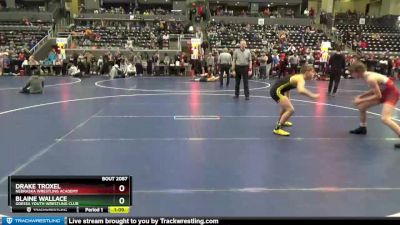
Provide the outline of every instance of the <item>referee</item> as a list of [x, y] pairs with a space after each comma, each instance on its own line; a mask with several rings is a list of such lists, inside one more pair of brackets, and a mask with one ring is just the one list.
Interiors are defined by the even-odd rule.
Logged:
[[248, 80], [249, 78], [249, 74], [252, 74], [252, 58], [250, 50], [246, 49], [246, 41], [242, 40], [240, 43], [240, 49], [236, 49], [233, 54], [233, 59], [232, 66], [233, 72], [234, 70], [236, 84], [235, 85], [235, 94], [234, 99], [239, 99], [240, 83], [243, 76], [243, 78], [245, 99], [248, 100], [250, 99], [249, 96], [250, 95], [249, 90]]
[[[331, 56], [329, 60], [330, 72], [330, 77], [329, 84], [328, 95], [335, 96], [340, 82], [341, 77], [344, 73], [345, 71], [346, 61], [344, 56], [341, 52], [341, 49], [338, 48], [336, 53]], [[333, 89], [333, 94], [332, 91], [332, 87]]]
[[232, 57], [227, 48], [224, 48], [223, 53], [220, 54], [218, 59], [218, 63], [220, 67], [220, 86], [222, 89], [223, 85], [223, 77], [225, 71], [227, 78], [226, 86], [228, 87], [229, 86], [230, 78], [230, 70], [232, 62]]

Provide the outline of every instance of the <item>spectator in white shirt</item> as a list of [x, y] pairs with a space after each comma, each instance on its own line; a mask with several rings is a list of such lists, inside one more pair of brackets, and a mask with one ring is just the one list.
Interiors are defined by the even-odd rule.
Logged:
[[289, 52], [295, 53], [296, 49], [292, 43], [288, 49]]
[[110, 74], [110, 78], [112, 79], [119, 78], [123, 78], [124, 76], [121, 70], [120, 70], [118, 65], [116, 63], [111, 69]]
[[136, 76], [136, 69], [135, 65], [131, 62], [129, 62], [127, 68], [126, 72], [126, 76]]
[[308, 17], [309, 15], [309, 10], [306, 8], [304, 11], [304, 15]]
[[104, 63], [103, 59], [104, 58], [100, 56], [98, 59], [97, 64], [97, 71], [96, 69], [97, 74], [101, 74], [102, 68]]
[[82, 74], [80, 70], [73, 64], [72, 64], [68, 70], [68, 75], [75, 77], [82, 77]]

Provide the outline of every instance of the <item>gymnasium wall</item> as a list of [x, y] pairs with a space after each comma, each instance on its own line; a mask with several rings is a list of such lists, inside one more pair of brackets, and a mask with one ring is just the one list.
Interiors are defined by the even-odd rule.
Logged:
[[388, 15], [400, 15], [400, 1], [398, 0], [382, 0], [382, 4], [380, 12], [381, 12], [381, 16]]
[[371, 3], [370, 2], [370, 0], [337, 0], [335, 4], [335, 12], [345, 12], [349, 10], [353, 11], [355, 10], [356, 12], [365, 13], [367, 4]]
[[308, 5], [308, 9], [314, 8], [312, 9], [316, 10], [319, 9], [321, 4], [319, 2], [321, 1], [317, 0], [309, 0]]

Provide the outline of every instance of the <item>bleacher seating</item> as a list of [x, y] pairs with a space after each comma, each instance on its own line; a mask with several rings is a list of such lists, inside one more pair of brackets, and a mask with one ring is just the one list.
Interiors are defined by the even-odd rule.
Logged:
[[18, 52], [22, 51], [26, 49], [31, 50], [33, 46], [45, 37], [48, 33], [48, 29], [42, 27], [40, 30], [38, 26], [37, 29], [27, 28], [27, 29], [10, 26], [5, 29], [0, 30], [0, 47], [4, 49], [13, 50], [14, 52]]
[[[29, 26], [31, 25], [27, 25], [26, 22], [22, 21], [0, 21], [0, 26]], [[33, 26], [43, 26], [50, 27], [51, 25], [51, 23], [50, 22], [42, 21], [30, 21], [29, 23]]]
[[359, 47], [358, 49], [364, 54], [379, 54], [388, 53], [392, 55], [400, 55], [400, 32], [394, 28], [390, 27], [381, 26], [359, 25], [337, 25], [336, 27], [338, 34], [342, 39], [343, 43], [350, 45], [354, 40], [358, 41], [362, 40], [367, 42], [367, 46], [364, 48]]
[[219, 23], [212, 26], [208, 30], [210, 43], [212, 48], [236, 48], [242, 39], [246, 40], [249, 49], [260, 50], [264, 49], [267, 43], [277, 43], [279, 39], [278, 35], [281, 31], [285, 31], [289, 37], [289, 43], [294, 45], [297, 48], [304, 44], [304, 46], [314, 50], [319, 50], [318, 43], [325, 41], [332, 41], [323, 33], [314, 31], [306, 32], [307, 27], [303, 26], [290, 26], [254, 25], [230, 24], [224, 25]]
[[[138, 49], [157, 49], [159, 46], [158, 40], [162, 35], [163, 33], [172, 34], [180, 34], [184, 28], [179, 26], [173, 29], [162, 31], [154, 26], [142, 27], [144, 26], [132, 26], [128, 29], [127, 27], [123, 26], [114, 27], [110, 26], [106, 27], [98, 27], [91, 29], [87, 27], [83, 26], [78, 26], [73, 30], [74, 36], [74, 40], [78, 46], [86, 48], [103, 48], [116, 47], [125, 48], [129, 37], [133, 43], [133, 48]], [[84, 35], [89, 31], [93, 35]]]

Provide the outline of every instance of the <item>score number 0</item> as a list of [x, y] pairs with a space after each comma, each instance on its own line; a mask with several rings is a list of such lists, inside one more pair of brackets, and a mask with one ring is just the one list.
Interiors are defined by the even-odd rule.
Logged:
[[[124, 205], [125, 202], [125, 198], [124, 197], [120, 197], [119, 199], [119, 203], [120, 205]], [[124, 185], [120, 185], [118, 188], [118, 189], [120, 192], [124, 192], [125, 190], [125, 186]]]

